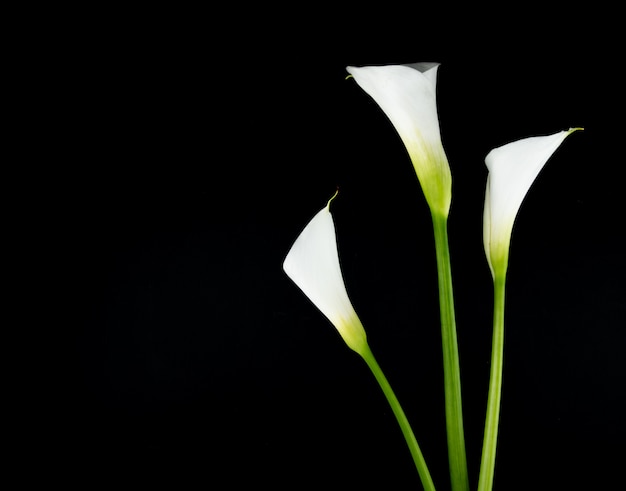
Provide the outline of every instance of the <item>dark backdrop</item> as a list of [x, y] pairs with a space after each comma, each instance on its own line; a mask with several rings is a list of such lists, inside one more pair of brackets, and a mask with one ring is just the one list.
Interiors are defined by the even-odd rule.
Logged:
[[[245, 13], [246, 23], [219, 12], [100, 12], [55, 25], [34, 45], [24, 86], [26, 140], [19, 158], [26, 189], [12, 207], [30, 218], [18, 221], [26, 304], [20, 318], [25, 353], [15, 365], [19, 413], [10, 426], [19, 434], [13, 455], [22, 476], [87, 488], [115, 483], [232, 489], [250, 485], [295, 490], [307, 485], [420, 489], [412, 462], [386, 401], [364, 363], [344, 345], [337, 333], [281, 271], [282, 260], [301, 229], [339, 187], [333, 210], [347, 289], [366, 328], [371, 345], [408, 415], [439, 489], [448, 489], [434, 246], [428, 210], [404, 148], [383, 113], [346, 75], [345, 65], [440, 61], [438, 96], [442, 138], [451, 164], [454, 195], [449, 225], [471, 482], [477, 481], [488, 379], [491, 333], [491, 279], [482, 248], [482, 210], [486, 172], [482, 159], [491, 148], [524, 137], [585, 125], [586, 131], [570, 136], [544, 169], [523, 205], [514, 231], [509, 272], [503, 402], [495, 489], [601, 489], [619, 474], [624, 436], [624, 243], [618, 108], [623, 101], [606, 31], [590, 41], [582, 13], [569, 20], [532, 17], [513, 30], [504, 14], [496, 23], [463, 24], [463, 31], [428, 16], [407, 29], [399, 12], [384, 20], [350, 19], [261, 10]], [[392, 35], [383, 35], [377, 26], [391, 27], [399, 25]]]

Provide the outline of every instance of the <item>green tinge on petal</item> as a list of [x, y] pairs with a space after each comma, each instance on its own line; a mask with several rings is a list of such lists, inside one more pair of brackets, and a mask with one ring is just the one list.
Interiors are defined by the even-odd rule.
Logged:
[[412, 162], [426, 200], [432, 212], [436, 212], [443, 216], [448, 216], [451, 203], [452, 194], [451, 190], [452, 184], [452, 179], [449, 164], [445, 153], [442, 146], [431, 146], [422, 141], [418, 143], [410, 142], [405, 144]]
[[485, 199], [483, 217], [483, 240], [484, 248], [488, 264], [493, 278], [495, 275], [491, 257], [491, 246], [492, 242], [491, 237], [491, 211], [490, 188], [490, 180], [488, 174], [485, 195]]

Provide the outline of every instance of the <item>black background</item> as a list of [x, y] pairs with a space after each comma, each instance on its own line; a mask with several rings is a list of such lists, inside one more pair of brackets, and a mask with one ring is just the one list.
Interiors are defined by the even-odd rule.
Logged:
[[448, 489], [436, 275], [430, 217], [406, 152], [386, 117], [352, 80], [345, 80], [345, 65], [439, 61], [438, 99], [442, 138], [451, 164], [454, 194], [449, 226], [462, 374], [468, 459], [472, 484], [477, 481], [488, 379], [491, 333], [491, 279], [482, 248], [482, 211], [486, 170], [482, 161], [490, 149], [519, 138], [581, 126], [554, 155], [527, 196], [514, 230], [508, 284], [504, 385], [495, 489], [603, 489], [623, 474], [625, 309], [621, 174], [623, 157], [618, 116], [623, 102], [609, 27], [591, 39], [592, 16], [582, 13], [550, 20], [528, 11], [515, 28], [508, 13], [478, 25], [452, 13], [425, 13], [407, 26], [401, 10], [383, 18], [337, 17], [337, 12], [265, 10], [172, 12], [154, 9], [133, 11], [68, 12], [39, 13], [38, 21], [47, 28], [22, 43], [30, 48], [17, 72], [20, 110], [14, 124], [19, 143], [17, 195], [7, 210], [18, 227], [14, 265], [21, 271], [12, 291], [25, 301], [17, 324], [19, 356], [9, 376], [17, 388], [13, 466], [24, 477], [86, 488], [117, 483], [227, 489], [264, 484], [281, 490], [328, 484], [385, 489], [420, 489], [406, 446], [385, 400], [364, 363], [344, 345], [337, 333], [281, 271], [282, 260], [301, 229], [339, 187], [333, 210], [348, 292], [367, 330], [371, 346], [408, 414], [439, 490]]

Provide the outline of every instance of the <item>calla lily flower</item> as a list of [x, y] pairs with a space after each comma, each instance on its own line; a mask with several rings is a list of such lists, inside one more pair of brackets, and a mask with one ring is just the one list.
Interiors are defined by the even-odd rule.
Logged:
[[346, 67], [348, 71], [360, 87], [378, 104], [394, 126], [407, 149], [426, 199], [432, 212], [437, 212], [447, 218], [451, 200], [451, 174], [447, 158], [442, 145], [439, 126], [436, 101], [436, 83], [438, 63], [418, 63], [411, 65], [399, 65], [356, 67]]
[[486, 186], [483, 227], [484, 248], [493, 277], [506, 272], [511, 235], [515, 219], [523, 200], [534, 181], [548, 160], [569, 134], [582, 128], [575, 128], [550, 135], [526, 138], [502, 146], [492, 150], [484, 159], [489, 172]]
[[436, 491], [423, 455], [407, 418], [397, 398], [368, 345], [364, 328], [353, 307], [346, 290], [339, 262], [334, 223], [330, 210], [330, 203], [338, 193], [335, 193], [324, 208], [317, 213], [300, 234], [284, 260], [283, 268], [286, 273], [313, 303], [333, 324], [348, 346], [362, 357], [372, 372], [389, 403], [406, 441], [425, 491]]
[[283, 268], [286, 273], [321, 312], [330, 320], [349, 347], [362, 356], [367, 348], [366, 334], [361, 322], [353, 307], [346, 290], [339, 262], [334, 223], [329, 207], [334, 195], [326, 206], [314, 216], [298, 237], [284, 260]]

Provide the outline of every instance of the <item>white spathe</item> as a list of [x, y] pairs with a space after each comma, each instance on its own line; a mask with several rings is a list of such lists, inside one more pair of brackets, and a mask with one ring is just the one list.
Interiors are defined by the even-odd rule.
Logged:
[[329, 207], [330, 200], [326, 207], [316, 214], [304, 229], [296, 240], [286, 257], [283, 266], [285, 272], [312, 302], [333, 324], [349, 347], [360, 354], [367, 346], [365, 331], [353, 307], [346, 290], [339, 262], [334, 223]]
[[383, 66], [347, 67], [347, 71], [351, 74], [359, 86], [378, 104], [394, 126], [407, 149], [426, 199], [432, 211], [448, 216], [451, 199], [451, 173], [441, 140], [436, 100], [437, 63], [419, 63], [411, 65], [391, 65]]
[[511, 235], [515, 219], [522, 203], [532, 184], [546, 163], [569, 134], [582, 128], [573, 128], [550, 135], [525, 138], [494, 149], [486, 156], [485, 162], [489, 172], [486, 187], [483, 223], [483, 237], [485, 252], [493, 277], [506, 272]]

